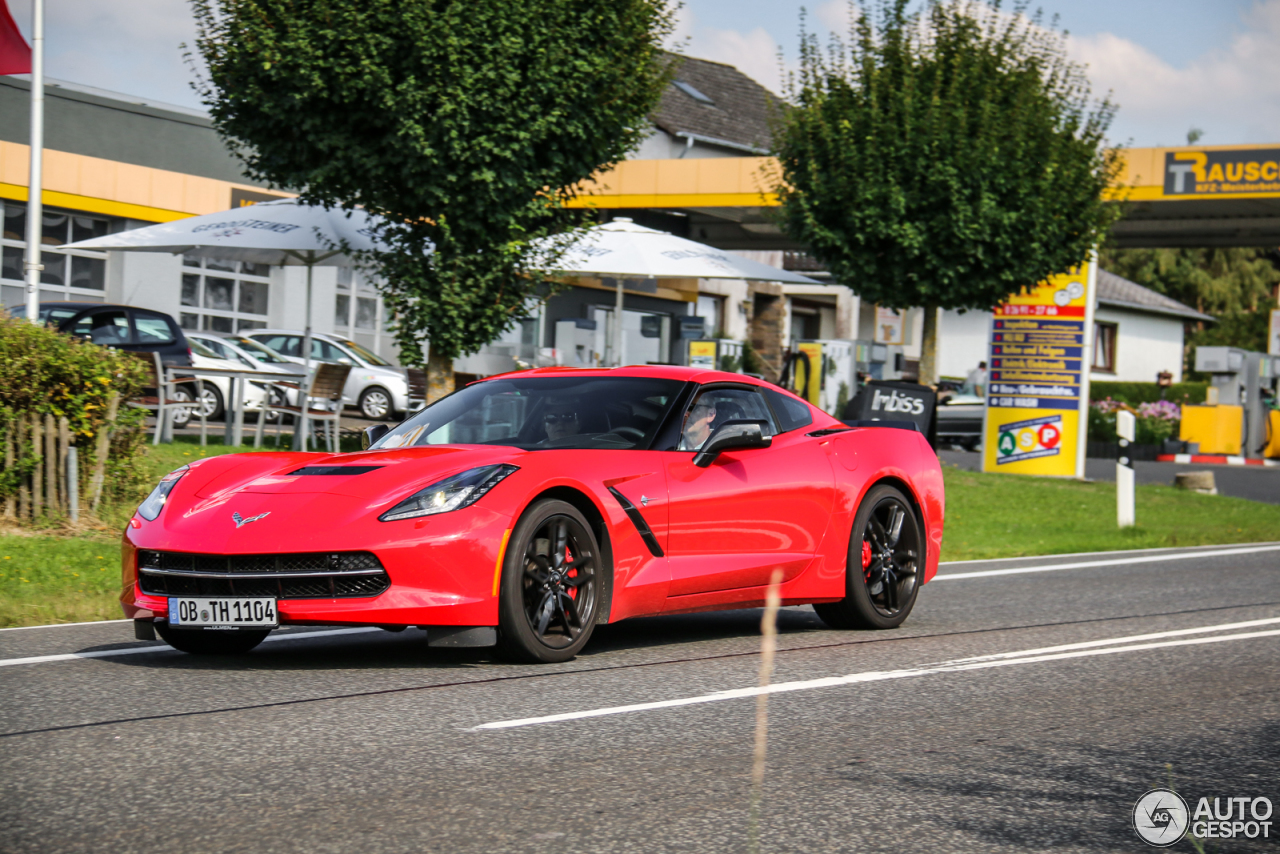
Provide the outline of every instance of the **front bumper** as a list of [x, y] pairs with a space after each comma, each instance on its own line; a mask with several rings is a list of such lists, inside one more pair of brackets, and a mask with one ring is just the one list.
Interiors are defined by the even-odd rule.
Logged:
[[[178, 537], [164, 524], [165, 512], [155, 523], [135, 519], [126, 530], [122, 550], [122, 608], [127, 619], [167, 618], [169, 595], [276, 595], [281, 624], [316, 625], [497, 626], [498, 613], [495, 581], [501, 543], [511, 520], [478, 505], [451, 514], [386, 523], [373, 520], [330, 528], [320, 518], [306, 531], [268, 542], [259, 531], [244, 537], [244, 548], [228, 549], [224, 537]], [[357, 574], [313, 565], [287, 566], [289, 559], [346, 554], [370, 555], [382, 572]], [[268, 570], [262, 561], [282, 559]], [[296, 574], [267, 577], [277, 571]], [[361, 585], [374, 592], [362, 596]]]

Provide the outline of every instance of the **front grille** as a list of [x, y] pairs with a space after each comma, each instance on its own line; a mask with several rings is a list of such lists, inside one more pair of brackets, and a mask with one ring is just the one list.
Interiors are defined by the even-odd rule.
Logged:
[[207, 596], [273, 596], [284, 599], [371, 597], [384, 592], [390, 585], [390, 579], [376, 556], [366, 552], [269, 554], [261, 555], [213, 555], [139, 550], [138, 555], [139, 585], [143, 592], [154, 595]]

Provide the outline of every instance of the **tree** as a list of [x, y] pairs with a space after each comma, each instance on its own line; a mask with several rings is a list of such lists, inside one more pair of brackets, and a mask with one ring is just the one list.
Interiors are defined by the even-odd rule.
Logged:
[[359, 206], [388, 218], [382, 236], [394, 249], [370, 258], [392, 310], [403, 359], [419, 364], [423, 341], [430, 339], [429, 371], [436, 393], [452, 390], [452, 359], [474, 351], [512, 325], [546, 281], [530, 248], [536, 239], [563, 232], [575, 223], [564, 207], [575, 185], [634, 150], [646, 131], [645, 115], [655, 106], [672, 71], [660, 45], [674, 21], [665, 0], [193, 0], [199, 35], [197, 47], [209, 70], [200, 88], [217, 130], [233, 144], [252, 178], [297, 191], [305, 201], [348, 208]]
[[1100, 251], [1100, 263], [1109, 270], [1215, 317], [1218, 322], [1210, 325], [1198, 320], [1187, 337], [1188, 348], [1200, 345], [1228, 345], [1256, 351], [1265, 351], [1270, 310], [1276, 306], [1274, 292], [1280, 281], [1280, 254], [1275, 250], [1246, 247], [1218, 248], [1158, 248], [1118, 249], [1107, 246]]
[[1118, 156], [1103, 140], [1115, 109], [1107, 100], [1093, 105], [1082, 69], [1066, 60], [1063, 36], [1016, 5], [1011, 14], [967, 0], [935, 1], [916, 14], [906, 14], [907, 0], [884, 0], [875, 12], [855, 17], [848, 43], [836, 39], [825, 56], [813, 35], [802, 35], [801, 69], [788, 94], [793, 107], [783, 115], [773, 141], [781, 164], [779, 193], [785, 230], [863, 298], [897, 310], [920, 305], [926, 309], [920, 381], [936, 382], [937, 309], [989, 309], [1012, 295], [1085, 260], [1119, 213], [1101, 197], [1119, 170]]

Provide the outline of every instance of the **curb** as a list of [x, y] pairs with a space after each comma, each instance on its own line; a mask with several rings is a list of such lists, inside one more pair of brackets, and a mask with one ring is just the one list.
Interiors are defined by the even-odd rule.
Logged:
[[1262, 466], [1280, 466], [1280, 460], [1270, 460], [1246, 458], [1241, 456], [1204, 454], [1161, 454], [1156, 456], [1156, 462], [1169, 462], [1187, 464], [1245, 465]]

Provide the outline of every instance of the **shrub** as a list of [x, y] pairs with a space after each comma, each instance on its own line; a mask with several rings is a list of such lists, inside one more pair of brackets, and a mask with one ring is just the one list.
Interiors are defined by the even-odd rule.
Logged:
[[[1090, 385], [1090, 396], [1093, 401], [1112, 399], [1136, 407], [1143, 403], [1153, 403], [1162, 399], [1160, 386], [1154, 382], [1119, 382], [1093, 381]], [[1167, 388], [1163, 399], [1182, 405], [1203, 403], [1209, 383], [1199, 382], [1175, 383]]]
[[1124, 402], [1109, 397], [1091, 403], [1088, 409], [1088, 434], [1090, 441], [1115, 442], [1119, 440], [1116, 430], [1116, 415], [1120, 410], [1131, 411], [1135, 416], [1135, 444], [1158, 445], [1178, 433], [1181, 413], [1178, 405], [1168, 400], [1140, 403], [1136, 408]]
[[[140, 392], [144, 375], [141, 363], [130, 355], [57, 333], [51, 329], [7, 316], [0, 316], [0, 429], [11, 434], [18, 420], [47, 414], [68, 420], [73, 440], [79, 451], [82, 496], [94, 463], [96, 439], [105, 426], [108, 402], [113, 393], [120, 395], [119, 415], [112, 426], [106, 473], [104, 500], [133, 498], [146, 479], [139, 465], [145, 411], [125, 406], [124, 402]], [[15, 494], [20, 478], [28, 474], [36, 459], [30, 447], [19, 449], [19, 459], [0, 476], [0, 499]]]

